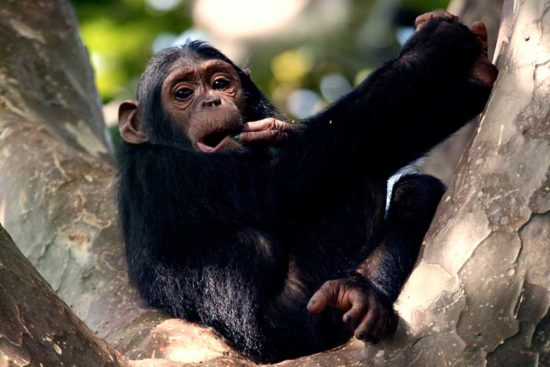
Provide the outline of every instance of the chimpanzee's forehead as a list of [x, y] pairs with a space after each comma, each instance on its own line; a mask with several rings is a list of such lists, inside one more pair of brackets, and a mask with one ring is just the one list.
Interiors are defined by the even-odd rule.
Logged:
[[170, 75], [177, 74], [194, 73], [198, 72], [209, 73], [219, 71], [231, 72], [236, 74], [236, 72], [232, 65], [222, 60], [217, 59], [203, 60], [191, 58], [183, 57], [173, 63], [168, 71], [168, 78]]

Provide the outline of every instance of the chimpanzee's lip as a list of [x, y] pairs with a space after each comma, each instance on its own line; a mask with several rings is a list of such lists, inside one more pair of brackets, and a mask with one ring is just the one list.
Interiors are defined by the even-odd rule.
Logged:
[[199, 150], [206, 153], [211, 153], [223, 150], [230, 145], [229, 143], [233, 140], [228, 134], [227, 136], [221, 138], [221, 140], [217, 140], [215, 145], [213, 146], [201, 141], [197, 142], [196, 145]]

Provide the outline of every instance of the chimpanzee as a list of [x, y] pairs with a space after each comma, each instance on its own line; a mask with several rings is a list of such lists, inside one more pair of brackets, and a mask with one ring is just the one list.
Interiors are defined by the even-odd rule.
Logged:
[[422, 175], [403, 176], [396, 184], [386, 213], [386, 181], [396, 170], [416, 159], [480, 112], [486, 102], [497, 72], [486, 58], [486, 28], [478, 22], [470, 30], [449, 13], [430, 13], [417, 18], [418, 31], [403, 48], [399, 56], [372, 73], [361, 85], [320, 113], [299, 123], [288, 123], [251, 80], [249, 75], [212, 46], [196, 41], [165, 50], [155, 55], [140, 80], [136, 99], [122, 103], [119, 112], [120, 130], [123, 141], [120, 175], [119, 204], [131, 279], [150, 304], [181, 318], [213, 327], [241, 352], [256, 361], [272, 362], [316, 352], [339, 345], [352, 335], [372, 343], [393, 332], [396, 318], [391, 306], [415, 261], [419, 248], [445, 187], [435, 178]]

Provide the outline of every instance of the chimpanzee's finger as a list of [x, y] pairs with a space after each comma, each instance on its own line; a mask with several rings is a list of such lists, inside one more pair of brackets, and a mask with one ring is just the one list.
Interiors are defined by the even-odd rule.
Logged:
[[353, 325], [356, 324], [362, 320], [364, 316], [367, 311], [367, 307], [368, 305], [366, 301], [362, 301], [361, 299], [358, 299], [353, 302], [351, 309], [343, 315], [343, 322], [349, 325]]
[[446, 11], [434, 11], [432, 12], [425, 13], [419, 16], [415, 20], [415, 25], [416, 31], [420, 30], [425, 24], [432, 20], [437, 19], [444, 19], [450, 22], [458, 21], [458, 17]]
[[371, 334], [377, 320], [379, 316], [379, 312], [376, 307], [372, 307], [368, 310], [367, 314], [356, 329], [355, 328], [354, 334], [356, 338], [365, 341], [371, 341]]
[[398, 323], [398, 318], [396, 314], [392, 310], [386, 321], [386, 328], [384, 333], [382, 337], [384, 338], [385, 337], [394, 335], [397, 329]]
[[498, 74], [498, 69], [492, 64], [487, 59], [487, 55], [481, 55], [474, 65], [470, 75], [472, 79], [483, 85], [492, 86], [497, 78]]
[[[328, 305], [335, 306], [338, 298], [338, 291], [339, 287], [336, 285], [335, 281], [331, 280], [324, 283], [314, 294], [309, 301], [307, 306], [307, 310], [311, 313], [319, 313], [323, 311]], [[350, 305], [348, 308], [352, 306]]]
[[241, 133], [234, 138], [242, 144], [247, 145], [257, 144], [261, 145], [276, 146], [283, 143], [288, 137], [288, 135], [286, 132], [279, 130], [262, 130], [260, 131], [255, 131], [245, 132]]
[[480, 21], [475, 21], [470, 28], [473, 33], [481, 40], [483, 53], [484, 52], [486, 55], [488, 48], [488, 34], [487, 29], [484, 23]]
[[252, 121], [244, 124], [242, 131], [245, 132], [257, 131], [268, 130], [286, 130], [286, 125], [290, 125], [287, 122], [281, 121], [274, 118], [267, 118], [260, 120], [256, 121]]
[[388, 318], [384, 315], [383, 317], [382, 315], [378, 317], [378, 318], [372, 329], [371, 333], [372, 343], [376, 343], [382, 339], [385, 335], [388, 323]]

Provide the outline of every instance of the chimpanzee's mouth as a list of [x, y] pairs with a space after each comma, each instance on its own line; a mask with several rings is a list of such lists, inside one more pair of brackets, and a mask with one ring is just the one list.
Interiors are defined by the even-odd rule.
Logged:
[[233, 137], [237, 132], [227, 131], [219, 131], [213, 132], [207, 135], [197, 142], [197, 147], [200, 151], [208, 153], [219, 151], [228, 148], [230, 149], [233, 144], [230, 143], [234, 142]]
[[227, 132], [223, 131], [219, 131], [221, 132], [215, 132], [206, 136], [203, 140], [202, 143], [206, 145], [207, 146], [214, 148], [218, 146], [227, 136]]

